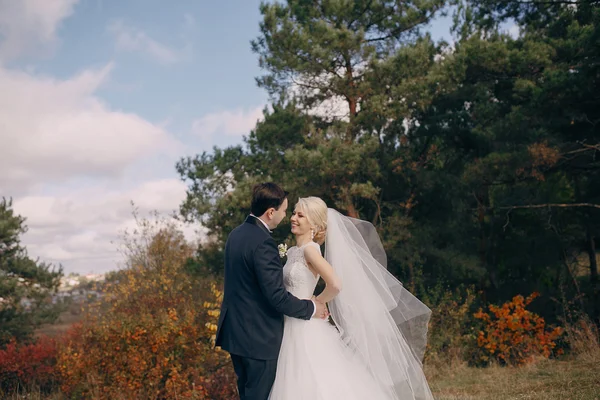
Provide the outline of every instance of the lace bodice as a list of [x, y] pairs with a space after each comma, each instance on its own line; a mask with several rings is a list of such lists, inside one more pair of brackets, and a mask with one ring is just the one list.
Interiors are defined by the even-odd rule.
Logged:
[[314, 242], [310, 242], [310, 243], [301, 247], [297, 247], [295, 246], [288, 249], [287, 255], [288, 259], [283, 269], [284, 279], [284, 284], [286, 288], [291, 294], [300, 299], [310, 299], [313, 294], [319, 278], [314, 276], [312, 271], [308, 267], [307, 263], [304, 256], [304, 250], [306, 246], [313, 246], [320, 251], [320, 248], [318, 244]]

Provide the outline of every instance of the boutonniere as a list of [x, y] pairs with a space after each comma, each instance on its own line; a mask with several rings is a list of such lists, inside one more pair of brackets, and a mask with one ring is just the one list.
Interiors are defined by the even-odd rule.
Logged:
[[283, 243], [278, 245], [278, 249], [280, 258], [282, 258], [286, 257], [288, 249], [287, 244], [286, 244]]

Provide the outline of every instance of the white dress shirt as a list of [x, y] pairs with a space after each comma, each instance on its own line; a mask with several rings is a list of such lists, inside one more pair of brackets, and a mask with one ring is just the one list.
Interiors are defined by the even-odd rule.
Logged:
[[266, 223], [260, 218], [255, 216], [256, 215], [251, 214], [249, 215], [259, 220], [265, 227], [268, 231], [272, 233], [272, 231]]
[[[249, 215], [259, 220], [265, 227], [269, 232], [272, 232], [268, 225], [260, 218], [259, 218], [252, 214]], [[316, 312], [316, 306], [315, 302], [311, 299], [310, 300], [313, 304], [313, 312], [311, 316], [311, 318], [314, 317], [314, 316]]]

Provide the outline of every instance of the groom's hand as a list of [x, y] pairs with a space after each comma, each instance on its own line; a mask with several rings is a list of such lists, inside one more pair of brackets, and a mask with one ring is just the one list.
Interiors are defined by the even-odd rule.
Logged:
[[316, 307], [316, 310], [314, 314], [313, 318], [317, 318], [325, 320], [329, 317], [329, 313], [327, 308], [325, 304], [320, 301], [314, 296], [313, 295], [312, 299]]

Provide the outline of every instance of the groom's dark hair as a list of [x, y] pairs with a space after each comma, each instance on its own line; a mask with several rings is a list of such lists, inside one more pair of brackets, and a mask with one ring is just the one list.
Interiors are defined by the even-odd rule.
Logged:
[[288, 195], [288, 192], [283, 190], [281, 187], [274, 183], [270, 182], [256, 184], [253, 189], [253, 194], [251, 206], [251, 210], [252, 214], [258, 217], [262, 216], [269, 208], [279, 209]]

